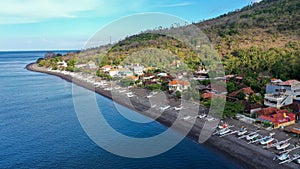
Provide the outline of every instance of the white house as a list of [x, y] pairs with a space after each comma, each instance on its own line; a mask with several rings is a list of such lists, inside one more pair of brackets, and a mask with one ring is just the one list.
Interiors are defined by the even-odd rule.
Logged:
[[181, 81], [177, 79], [174, 80], [170, 82], [169, 82], [168, 86], [170, 91], [180, 91], [188, 89], [190, 87], [190, 83], [187, 81]]
[[60, 68], [67, 68], [68, 65], [67, 64], [65, 61], [60, 61], [62, 62], [57, 62], [57, 67]]
[[109, 72], [112, 68], [110, 65], [106, 65], [101, 68], [104, 72]]
[[132, 69], [135, 74], [140, 75], [144, 74], [144, 72], [143, 72], [145, 67], [143, 66], [136, 65], [138, 66], [133, 66]]
[[283, 106], [292, 104], [295, 101], [300, 101], [300, 82], [296, 80], [289, 80], [284, 82], [276, 79], [277, 80], [272, 80], [272, 82], [268, 84], [267, 84], [265, 97], [264, 98], [264, 105], [267, 106], [271, 107], [275, 107], [279, 108]]

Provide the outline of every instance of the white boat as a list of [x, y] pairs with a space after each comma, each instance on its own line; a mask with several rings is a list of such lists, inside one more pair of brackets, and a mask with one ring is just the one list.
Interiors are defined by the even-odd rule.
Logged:
[[247, 133], [247, 128], [242, 128], [238, 131], [237, 135], [240, 136], [241, 136]]
[[283, 153], [285, 154], [282, 154], [279, 156], [276, 157], [281, 161], [283, 161], [289, 158], [290, 157], [288, 153]]
[[131, 93], [127, 93], [127, 97], [129, 97], [130, 98], [135, 96], [135, 95]]
[[246, 136], [246, 140], [249, 140], [247, 141], [252, 140], [255, 138], [259, 136], [259, 134], [257, 133], [252, 133]]
[[283, 142], [285, 143], [277, 144], [276, 147], [277, 150], [281, 150], [285, 149], [290, 146], [290, 143], [288, 142]]
[[155, 104], [150, 107], [153, 108], [157, 107], [157, 105]]
[[[279, 163], [280, 164], [289, 163], [295, 160], [298, 160], [299, 160], [300, 156], [299, 154], [293, 154], [295, 155], [291, 156], [286, 160]], [[298, 161], [296, 161], [296, 162], [297, 162]]]
[[171, 107], [172, 106], [168, 105], [164, 107], [159, 108], [162, 110], [160, 111], [164, 111]]
[[104, 90], [108, 91], [112, 90], [112, 88], [105, 88]]
[[197, 118], [200, 118], [201, 119], [206, 117], [206, 114], [202, 114], [197, 116], [199, 117]]
[[173, 108], [177, 111], [182, 110], [183, 107], [181, 106], [179, 107], [178, 107]]
[[270, 136], [267, 136], [265, 137], [260, 140], [260, 144], [264, 145], [269, 143], [273, 141], [274, 139], [274, 138]]
[[206, 117], [206, 120], [210, 122], [211, 121], [217, 120], [215, 118], [211, 117]]
[[226, 134], [232, 131], [228, 128], [224, 128], [226, 129], [222, 129], [219, 133], [219, 136], [225, 135]]
[[146, 98], [150, 98], [154, 96], [153, 95], [150, 95], [146, 96]]
[[193, 117], [189, 116], [186, 116], [181, 119], [185, 121], [188, 120], [189, 120]]

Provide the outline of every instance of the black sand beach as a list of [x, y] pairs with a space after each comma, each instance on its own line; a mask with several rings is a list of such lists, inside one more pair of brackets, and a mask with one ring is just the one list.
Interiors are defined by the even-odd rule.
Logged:
[[[299, 168], [299, 165], [292, 162], [281, 165], [277, 164], [280, 162], [272, 160], [275, 155], [270, 151], [264, 149], [254, 144], [247, 144], [244, 140], [240, 140], [234, 135], [230, 135], [225, 137], [221, 138], [217, 136], [212, 136], [203, 144], [207, 147], [215, 151], [223, 154], [229, 158], [231, 158], [236, 161], [245, 168], [254, 169], [252, 168], [262, 169], [262, 168], [266, 169], [270, 168], [274, 169], [291, 168]], [[112, 96], [111, 92], [98, 87], [96, 88], [91, 84], [86, 82], [58, 72], [49, 71], [48, 69], [38, 67], [36, 63], [32, 63], [28, 65], [27, 64], [26, 69], [37, 72], [45, 73], [61, 77], [61, 78], [93, 91], [108, 98], [112, 99]], [[136, 99], [132, 98], [131, 101], [132, 105], [129, 105], [122, 101], [122, 99], [117, 99], [113, 99], [116, 103], [117, 102], [151, 118], [155, 118], [156, 114], [152, 112], [144, 111], [146, 109], [150, 107], [144, 100], [140, 99]], [[175, 110], [168, 110], [161, 114], [156, 120], [162, 124], [168, 127], [172, 125], [177, 116]], [[197, 119], [193, 127], [188, 136], [197, 142], [199, 137], [199, 133], [202, 129], [204, 124], [204, 119]], [[181, 126], [183, 128], [187, 127], [188, 125], [186, 121], [182, 121]], [[230, 124], [235, 123], [241, 126], [241, 123], [232, 121], [231, 120]], [[180, 131], [180, 128], [177, 129]], [[134, 107], [131, 106], [134, 105]]]

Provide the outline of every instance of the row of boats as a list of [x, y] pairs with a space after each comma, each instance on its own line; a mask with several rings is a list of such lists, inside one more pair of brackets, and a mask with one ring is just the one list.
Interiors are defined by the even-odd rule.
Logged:
[[220, 137], [224, 137], [229, 135], [236, 134], [239, 140], [240, 139], [244, 139], [246, 140], [248, 144], [258, 143], [262, 145], [265, 149], [275, 148], [278, 152], [279, 150], [279, 155], [275, 156], [273, 160], [280, 160], [280, 164], [288, 163], [294, 161], [295, 159], [299, 165], [300, 163], [300, 155], [298, 154], [289, 155], [289, 153], [295, 150], [300, 148], [300, 145], [292, 145], [289, 141], [291, 138], [281, 141], [279, 141], [272, 136], [276, 134], [274, 133], [270, 133], [269, 135], [265, 136], [260, 135], [258, 130], [252, 132], [248, 132], [247, 127], [246, 129], [243, 125], [239, 130], [232, 130], [233, 126], [227, 125], [225, 122], [223, 125], [216, 127], [219, 129], [213, 134]]

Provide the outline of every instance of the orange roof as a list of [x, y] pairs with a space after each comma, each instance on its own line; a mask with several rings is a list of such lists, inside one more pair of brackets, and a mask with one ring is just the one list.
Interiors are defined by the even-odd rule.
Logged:
[[106, 65], [102, 67], [102, 69], [111, 68], [111, 66], [110, 65]]
[[277, 110], [277, 108], [273, 107], [267, 107], [269, 108], [264, 108], [261, 110], [257, 112], [257, 114], [262, 115], [267, 115], [274, 114]]
[[203, 93], [202, 96], [202, 98], [206, 99], [210, 99], [214, 96], [213, 95], [212, 93]]
[[136, 76], [126, 76], [126, 78], [128, 78], [132, 80], [138, 80], [140, 78]]
[[189, 86], [191, 84], [187, 81], [182, 81], [179, 83], [183, 86]]
[[169, 81], [169, 85], [176, 85], [180, 84], [179, 80], [176, 79], [170, 82]]
[[191, 84], [187, 81], [180, 81], [176, 79], [174, 80], [170, 82], [169, 81], [169, 85], [177, 85], [188, 86]]
[[235, 96], [241, 92], [245, 94], [251, 95], [255, 93], [254, 92], [250, 87], [247, 87], [243, 88], [239, 90], [233, 92], [229, 94], [230, 97], [234, 97]]

